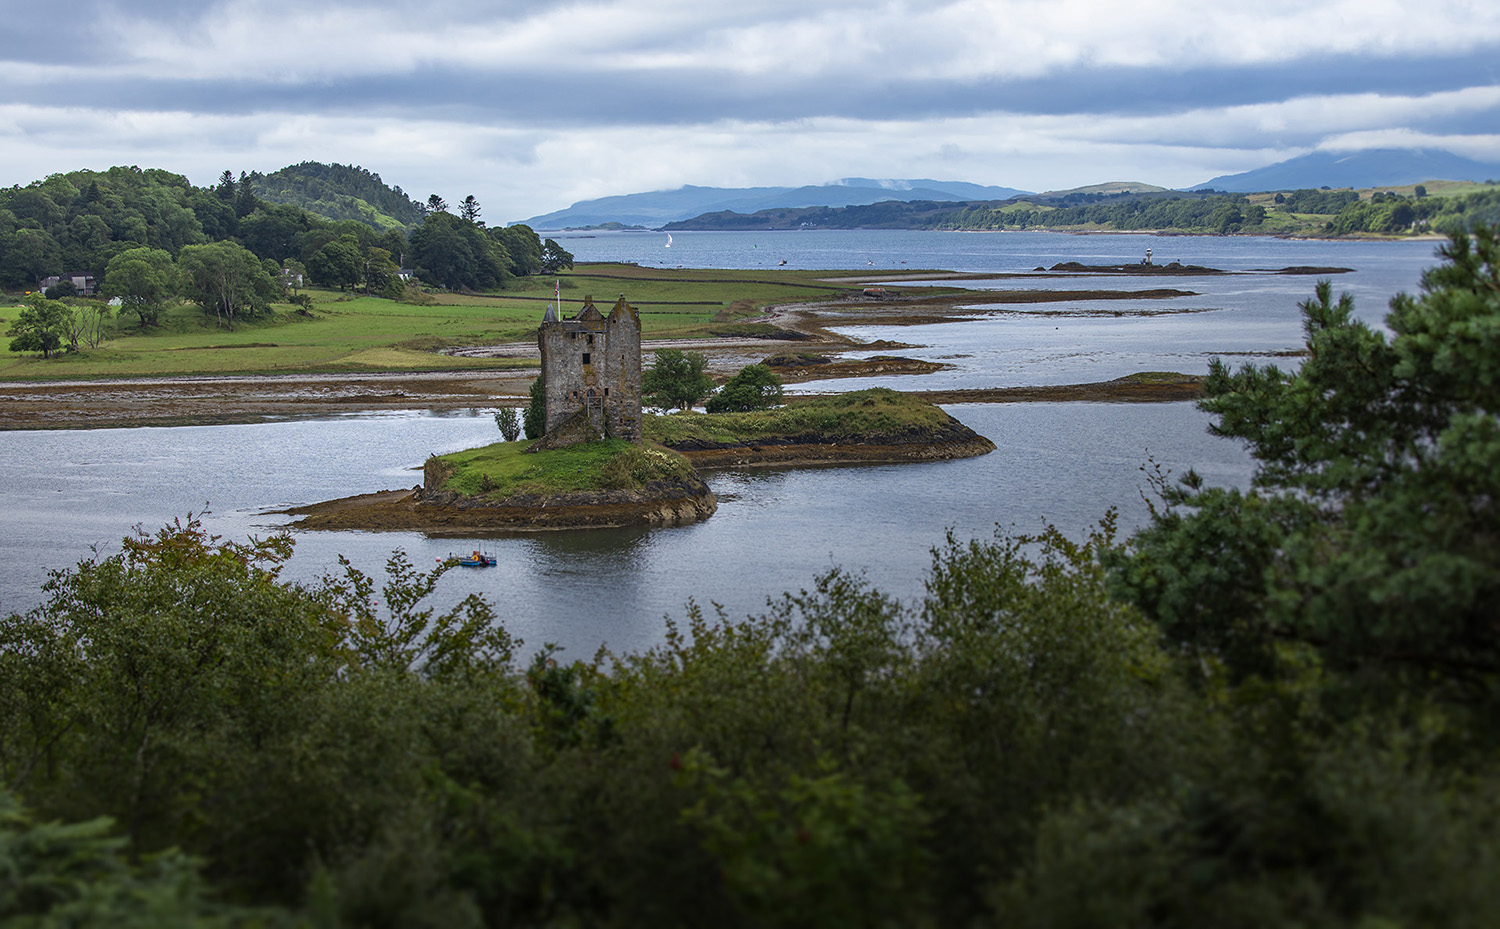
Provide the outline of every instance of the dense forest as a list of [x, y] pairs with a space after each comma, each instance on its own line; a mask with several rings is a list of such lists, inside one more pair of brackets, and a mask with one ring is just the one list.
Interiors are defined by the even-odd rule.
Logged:
[[897, 603], [866, 578], [839, 570], [736, 621], [689, 604], [658, 646], [638, 653], [573, 657], [508, 635], [502, 610], [477, 598], [434, 604], [435, 578], [395, 553], [382, 580], [351, 571], [302, 585], [278, 577], [292, 540], [220, 543], [189, 519], [53, 576], [40, 608], [0, 620], [0, 923], [80, 926], [715, 926], [1484, 927], [1500, 924], [1500, 636], [1500, 393], [1493, 384], [1500, 360], [1500, 239], [1490, 228], [1453, 240], [1416, 295], [1395, 298], [1384, 328], [1365, 326], [1325, 282], [1302, 306], [1308, 354], [1298, 370], [1213, 365], [1202, 404], [1224, 440], [1247, 442], [1259, 465], [1247, 490], [1158, 475], [1150, 525], [1120, 540], [1108, 515], [1088, 539], [1054, 533], [949, 541], [933, 552], [924, 598]]
[[[262, 178], [225, 171], [215, 186], [198, 189], [181, 176], [157, 169], [125, 167], [57, 174], [23, 187], [0, 189], [0, 288], [31, 291], [55, 276], [47, 297], [79, 297], [76, 279], [114, 299], [144, 327], [155, 324], [164, 302], [182, 295], [230, 326], [235, 318], [265, 314], [271, 302], [291, 299], [303, 281], [347, 290], [361, 287], [369, 294], [401, 299], [413, 283], [464, 291], [502, 288], [509, 280], [570, 263], [571, 256], [524, 225], [488, 228], [478, 218], [478, 202], [467, 197], [458, 216], [436, 194], [421, 208], [362, 169], [306, 163]], [[344, 200], [359, 201], [346, 219], [331, 219], [310, 208], [329, 205], [333, 213]], [[309, 208], [262, 199], [259, 189], [296, 194]], [[51, 350], [28, 336], [19, 350]], [[394, 213], [371, 214], [370, 202]], [[398, 220], [411, 215], [410, 226]]]
[[1428, 196], [1423, 189], [1409, 196], [1390, 191], [1375, 191], [1366, 200], [1353, 190], [1305, 189], [1254, 197], [1213, 191], [1073, 192], [1061, 195], [1031, 195], [1005, 201], [961, 203], [922, 201], [887, 201], [868, 205], [767, 210], [745, 215], [724, 211], [666, 225], [667, 230], [802, 228], [853, 229], [951, 229], [956, 230], [1095, 229], [1210, 234], [1400, 235], [1427, 232], [1465, 232], [1500, 221], [1500, 189], [1452, 197]]
[[[975, 205], [935, 219], [932, 228], [974, 229], [1103, 227], [1120, 230], [1147, 230], [1222, 234], [1292, 232], [1326, 235], [1365, 233], [1394, 235], [1436, 231], [1446, 233], [1465, 232], [1500, 221], [1500, 190], [1484, 191], [1456, 197], [1428, 197], [1423, 188], [1410, 196], [1378, 190], [1365, 200], [1354, 190], [1302, 190], [1276, 193], [1269, 203], [1254, 202], [1246, 196], [1211, 193], [1191, 197], [1180, 193], [1120, 194], [1088, 204], [1010, 202], [1003, 205]], [[1278, 221], [1278, 214], [1294, 222]]]
[[424, 207], [408, 197], [400, 187], [388, 187], [377, 174], [356, 166], [303, 162], [266, 175], [255, 172], [248, 175], [255, 196], [266, 201], [293, 205], [333, 220], [352, 219], [380, 228], [399, 228], [416, 223], [425, 215]]

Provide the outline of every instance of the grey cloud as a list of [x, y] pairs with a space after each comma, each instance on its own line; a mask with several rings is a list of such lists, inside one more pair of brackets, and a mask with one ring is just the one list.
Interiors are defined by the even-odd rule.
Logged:
[[[1163, 115], [1195, 109], [1273, 103], [1296, 97], [1361, 93], [1414, 96], [1497, 83], [1493, 62], [1500, 49], [1488, 48], [1457, 58], [1329, 58], [1275, 67], [1201, 68], [1172, 71], [1140, 69], [1074, 70], [1038, 79], [977, 81], [848, 79], [802, 82], [710, 72], [691, 74], [641, 71], [601, 74], [565, 69], [543, 75], [517, 75], [432, 67], [405, 74], [290, 84], [213, 80], [136, 80], [103, 82], [75, 77], [37, 86], [0, 88], [0, 102], [142, 110], [180, 110], [227, 115], [284, 112], [494, 121], [522, 125], [692, 125], [724, 119], [782, 121], [816, 117], [840, 117], [858, 120], [899, 120], [973, 116], [1001, 112], [1031, 115]], [[1463, 118], [1446, 116], [1448, 125]]]

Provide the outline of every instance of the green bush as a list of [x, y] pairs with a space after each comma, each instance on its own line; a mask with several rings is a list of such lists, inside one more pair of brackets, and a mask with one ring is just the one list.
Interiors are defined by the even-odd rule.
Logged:
[[710, 414], [730, 412], [747, 412], [775, 407], [783, 401], [781, 379], [766, 364], [753, 364], [743, 368], [708, 399], [704, 410]]

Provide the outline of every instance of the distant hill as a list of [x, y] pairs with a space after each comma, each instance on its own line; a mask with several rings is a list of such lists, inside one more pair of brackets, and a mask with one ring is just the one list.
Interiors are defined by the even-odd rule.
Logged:
[[[1106, 225], [1130, 216], [1130, 224], [1117, 228], [1209, 228], [1209, 218], [1223, 202], [1243, 203], [1241, 196], [1205, 191], [1176, 191], [1138, 182], [1108, 182], [1084, 187], [1015, 196], [1002, 200], [889, 200], [868, 204], [765, 209], [749, 213], [714, 211], [663, 225], [665, 231], [691, 230], [854, 229], [995, 229], [1012, 227], [1051, 228], [1055, 216], [1062, 226], [1074, 227]], [[1238, 232], [1242, 220], [1233, 220], [1227, 215], [1213, 222], [1212, 229], [1233, 227]], [[1149, 211], [1153, 225], [1140, 225], [1144, 211]]]
[[1116, 181], [1063, 190], [1048, 191], [1026, 199], [1049, 201], [1065, 199], [1077, 195], [1101, 194], [1106, 195], [1153, 193], [1168, 193], [1168, 188], [1137, 182], [1124, 182]]
[[1193, 189], [1207, 187], [1235, 192], [1277, 191], [1327, 187], [1373, 188], [1401, 186], [1432, 180], [1483, 180], [1500, 177], [1500, 164], [1479, 162], [1437, 149], [1374, 149], [1348, 153], [1316, 152], [1243, 173], [1216, 177], [1197, 185]]
[[608, 197], [575, 203], [572, 207], [524, 220], [535, 229], [554, 229], [619, 223], [655, 227], [712, 213], [753, 214], [764, 210], [856, 206], [886, 201], [942, 201], [1003, 200], [1026, 192], [1011, 188], [926, 179], [880, 180], [864, 178], [847, 178], [828, 184], [795, 188], [781, 187], [731, 188], [685, 186], [677, 189]]
[[[887, 200], [874, 203], [843, 206], [826, 206], [774, 208], [747, 213], [728, 211], [714, 211], [663, 225], [664, 231], [697, 230], [741, 231], [806, 228], [835, 229], [900, 229], [929, 228], [947, 216], [970, 205], [971, 201]], [[980, 203], [990, 203], [994, 201], [976, 201]]]
[[308, 161], [265, 175], [254, 173], [249, 176], [255, 195], [263, 200], [294, 205], [332, 220], [357, 220], [380, 230], [404, 227], [418, 221], [422, 215], [421, 208], [398, 187], [390, 187], [381, 180], [380, 176], [361, 167]]

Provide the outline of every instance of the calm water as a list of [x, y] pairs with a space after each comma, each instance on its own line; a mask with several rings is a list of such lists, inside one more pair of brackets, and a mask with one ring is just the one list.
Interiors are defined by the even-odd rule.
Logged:
[[[1194, 466], [1214, 483], [1244, 483], [1250, 462], [1238, 445], [1207, 436], [1208, 419], [1189, 404], [979, 404], [950, 407], [951, 413], [998, 444], [996, 454], [943, 463], [715, 473], [709, 480], [722, 500], [717, 515], [687, 528], [554, 533], [483, 540], [501, 559], [497, 569], [453, 571], [437, 593], [447, 603], [472, 590], [487, 595], [511, 629], [534, 647], [554, 641], [581, 658], [603, 645], [624, 651], [660, 642], [663, 615], [682, 616], [687, 600], [721, 604], [732, 617], [762, 610], [768, 596], [808, 586], [833, 565], [864, 572], [883, 589], [904, 599], [918, 598], [930, 551], [950, 529], [960, 538], [990, 535], [999, 526], [1033, 531], [1046, 519], [1076, 535], [1116, 505], [1127, 529], [1145, 520], [1142, 466], [1151, 458], [1178, 472]], [[355, 493], [417, 484], [425, 457], [497, 439], [491, 415], [384, 414], [252, 425], [0, 433], [0, 513], [0, 610], [25, 609], [39, 601], [48, 570], [118, 550], [120, 538], [138, 525], [148, 530], [207, 507], [207, 528], [231, 539], [273, 531], [287, 520], [273, 509]], [[918, 355], [952, 360], [954, 372], [887, 382], [984, 386], [1070, 382], [1146, 369], [1192, 370], [1214, 352], [1254, 352], [1296, 347], [1300, 332], [1295, 302], [1311, 292], [1311, 279], [1249, 275], [1166, 283], [1204, 296], [1177, 300], [1210, 306], [1211, 312], [1157, 316], [1007, 314], [947, 325], [860, 333], [925, 345]], [[1003, 272], [1074, 259], [1095, 262], [1134, 260], [1151, 246], [1158, 258], [1236, 269], [1334, 263], [1359, 269], [1338, 279], [1375, 319], [1392, 293], [1414, 289], [1421, 269], [1432, 264], [1432, 243], [1301, 243], [1243, 239], [1156, 239], [1151, 237], [802, 232], [674, 235], [671, 264], [752, 268], [762, 249], [808, 266], [858, 268], [866, 263]], [[474, 539], [431, 539], [419, 534], [304, 533], [286, 574], [305, 581], [336, 570], [340, 553], [368, 572], [378, 572], [393, 548], [404, 549], [419, 566], [480, 543]], [[664, 237], [624, 234], [564, 241], [579, 259], [655, 261]]]
[[[1140, 262], [1149, 247], [1158, 266], [1172, 261], [1235, 272], [1230, 275], [1036, 278], [962, 282], [976, 290], [1180, 290], [1193, 295], [1166, 299], [1078, 300], [1022, 305], [991, 305], [993, 315], [969, 321], [917, 327], [864, 327], [858, 335], [917, 346], [923, 358], [955, 362], [956, 369], [923, 376], [863, 381], [861, 385], [924, 389], [1062, 384], [1107, 380], [1141, 371], [1205, 372], [1212, 356], [1233, 364], [1268, 361], [1303, 344], [1298, 303], [1311, 297], [1318, 277], [1255, 272], [1301, 266], [1351, 268], [1352, 272], [1329, 276], [1337, 292], [1351, 293], [1359, 318], [1378, 325], [1397, 291], [1416, 292], [1421, 270], [1434, 264], [1435, 242], [1320, 242], [1243, 237], [1096, 235], [1014, 232], [987, 233], [811, 230], [757, 233], [674, 233], [670, 249], [658, 233], [610, 233], [560, 239], [578, 260], [632, 261], [645, 266], [781, 268], [865, 270], [873, 268], [945, 269], [968, 272], [1021, 273], [1067, 261], [1098, 265]], [[809, 383], [800, 391], [846, 390], [846, 384]], [[884, 281], [890, 287], [910, 291], [922, 285], [907, 281]]]

